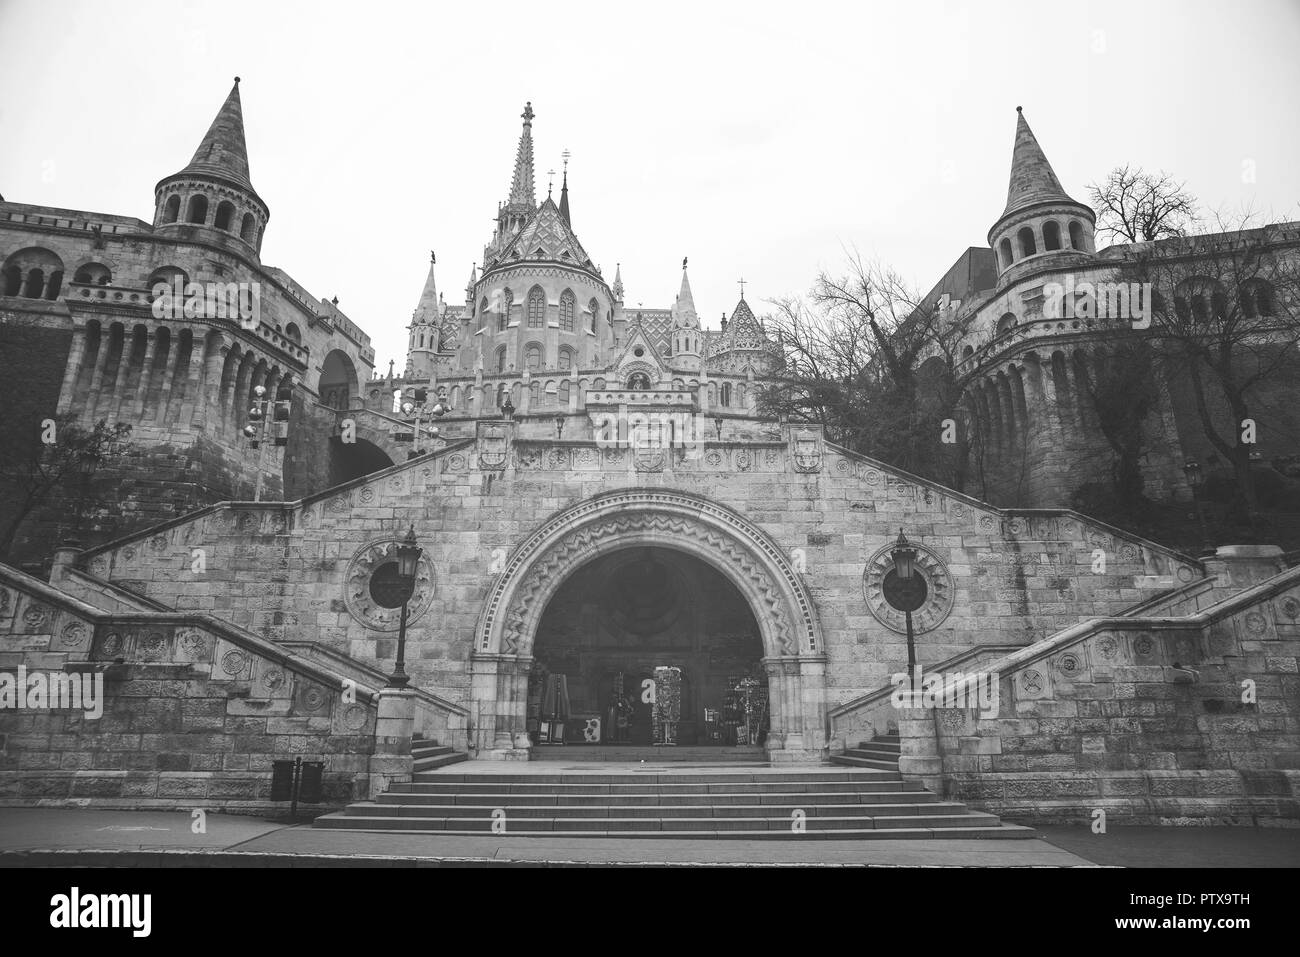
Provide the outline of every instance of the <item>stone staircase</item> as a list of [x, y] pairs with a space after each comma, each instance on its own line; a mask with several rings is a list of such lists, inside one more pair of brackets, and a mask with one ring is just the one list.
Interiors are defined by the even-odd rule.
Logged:
[[899, 734], [875, 735], [871, 741], [859, 743], [858, 748], [851, 748], [840, 754], [832, 755], [830, 759], [832, 763], [845, 766], [861, 767], [889, 771], [898, 771], [899, 759], [901, 748]]
[[314, 821], [317, 828], [474, 835], [707, 839], [812, 839], [1033, 838], [1037, 833], [1030, 828], [1004, 824], [995, 815], [974, 811], [904, 780], [898, 771], [866, 767], [756, 768], [585, 768], [550, 772], [533, 765], [527, 770], [417, 770], [411, 783], [397, 784], [373, 802], [358, 802]]
[[411, 751], [414, 762], [414, 771], [417, 773], [430, 771], [468, 760], [469, 755], [464, 752], [457, 752], [451, 746], [441, 745], [435, 740], [425, 739], [418, 733], [413, 736]]

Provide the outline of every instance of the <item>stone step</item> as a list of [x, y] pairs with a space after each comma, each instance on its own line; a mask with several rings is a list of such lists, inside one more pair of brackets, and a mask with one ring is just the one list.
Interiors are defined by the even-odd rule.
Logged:
[[437, 749], [438, 753], [429, 755], [419, 755], [415, 757], [413, 768], [415, 773], [431, 771], [443, 767], [463, 762], [469, 760], [469, 755], [464, 752], [456, 752], [449, 748]]
[[819, 785], [860, 781], [885, 782], [902, 780], [897, 771], [856, 768], [827, 768], [823, 770], [804, 772], [773, 772], [769, 769], [713, 773], [654, 771], [622, 773], [587, 772], [563, 773], [483, 773], [439, 772], [419, 776], [422, 783], [450, 783], [459, 785], [482, 784], [565, 784], [602, 785], [625, 784], [659, 785], [663, 784], [706, 785], [741, 783], [755, 783], [766, 784], [774, 782]]
[[783, 781], [751, 782], [743, 781], [707, 784], [661, 783], [644, 782], [611, 784], [497, 783], [489, 780], [471, 783], [445, 783], [439, 780], [440, 774], [418, 775], [416, 781], [391, 785], [390, 791], [399, 793], [514, 794], [598, 795], [611, 794], [644, 795], [651, 794], [674, 795], [742, 793], [830, 793], [916, 791], [925, 790], [918, 782], [904, 782], [896, 772], [885, 780], [873, 779], [818, 784], [814, 782]]
[[898, 763], [896, 758], [889, 760], [853, 756], [850, 751], [843, 754], [832, 755], [829, 760], [837, 765], [841, 765], [876, 769], [886, 771], [897, 771]]
[[427, 756], [434, 756], [446, 753], [451, 753], [454, 749], [449, 746], [439, 745], [435, 742], [413, 742], [411, 749], [412, 756], [417, 758]]
[[847, 756], [874, 760], [882, 762], [891, 763], [896, 766], [901, 753], [867, 746], [847, 750], [843, 753]]
[[[507, 820], [504, 836], [532, 836], [585, 838], [596, 837], [684, 839], [778, 839], [867, 840], [1000, 838], [1005, 839], [1028, 839], [1037, 836], [1032, 828], [1001, 824], [970, 827], [950, 826], [931, 826], [922, 816], [910, 817], [911, 826], [867, 827], [863, 819], [808, 818], [803, 831], [794, 831], [790, 818], [729, 820], [710, 819], [632, 820], [603, 818], [555, 821], [543, 819]], [[316, 827], [358, 830], [429, 832], [460, 836], [491, 836], [492, 820], [469, 822], [457, 819], [347, 816], [339, 812], [317, 818]]]
[[789, 806], [914, 804], [932, 804], [938, 802], [938, 796], [926, 790], [898, 790], [879, 792], [841, 792], [819, 793], [783, 792], [763, 793], [649, 794], [610, 794], [572, 795], [513, 793], [459, 794], [455, 792], [428, 793], [391, 790], [378, 796], [378, 804], [423, 805], [449, 805], [473, 807], [547, 806], [554, 807], [616, 806], [637, 807], [672, 807], [708, 804], [716, 806], [742, 805]]
[[[839, 805], [747, 805], [615, 806], [558, 807], [554, 805], [511, 805], [502, 807], [508, 818], [548, 818], [553, 820], [605, 818], [622, 819], [724, 819], [779, 818], [791, 820], [795, 811], [803, 811], [807, 818], [841, 818], [894, 820], [905, 817], [943, 818], [961, 816], [972, 817], [961, 804], [953, 801], [921, 804]], [[386, 802], [349, 805], [344, 812], [348, 816], [377, 817], [423, 817], [474, 820], [490, 820], [495, 807], [462, 805], [394, 804]]]
[[895, 738], [893, 741], [877, 738], [870, 741], [859, 742], [858, 749], [887, 751], [897, 754], [901, 752], [901, 742]]

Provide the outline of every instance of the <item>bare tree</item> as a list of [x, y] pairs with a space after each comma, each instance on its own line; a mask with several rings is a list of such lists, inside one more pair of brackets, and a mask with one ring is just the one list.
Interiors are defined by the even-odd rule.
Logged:
[[[1285, 391], [1285, 405], [1294, 407], [1300, 368], [1296, 353], [1300, 340], [1300, 232], [1293, 223], [1254, 225], [1255, 217], [1248, 214], [1231, 221], [1216, 215], [1214, 232], [1152, 246], [1121, 270], [1132, 280], [1153, 284], [1152, 336], [1163, 341], [1162, 358], [1168, 380], [1182, 383], [1190, 395], [1205, 438], [1232, 467], [1235, 479], [1235, 510], [1239, 517], [1253, 522], [1257, 505], [1251, 458], [1263, 426], [1255, 418]], [[1287, 442], [1294, 444], [1296, 436], [1287, 434]]]
[[783, 376], [759, 395], [763, 413], [819, 423], [831, 441], [913, 472], [951, 484], [962, 480], [965, 448], [942, 443], [943, 420], [955, 417], [954, 348], [959, 334], [946, 324], [947, 316], [934, 304], [923, 304], [919, 295], [892, 269], [851, 254], [844, 274], [820, 274], [808, 298], [775, 301], [776, 312], [764, 318], [766, 327], [777, 335], [786, 358]]
[[1196, 198], [1166, 172], [1152, 173], [1126, 165], [1111, 170], [1104, 183], [1089, 186], [1090, 198], [1097, 217], [1097, 230], [1118, 241], [1133, 243], [1185, 236], [1198, 221]]
[[84, 518], [86, 511], [100, 502], [91, 485], [94, 474], [126, 451], [126, 441], [132, 427], [125, 424], [108, 425], [103, 419], [89, 430], [79, 426], [67, 416], [43, 421], [19, 448], [12, 449], [0, 469], [0, 487], [9, 506], [6, 525], [0, 537], [0, 555], [10, 556], [20, 527], [26, 518], [58, 494], [69, 506], [70, 526], [76, 528]]

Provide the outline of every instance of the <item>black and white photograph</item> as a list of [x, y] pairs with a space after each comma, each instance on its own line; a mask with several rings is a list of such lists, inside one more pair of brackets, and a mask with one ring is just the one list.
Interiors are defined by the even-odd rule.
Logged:
[[[239, 0], [0, 0], [0, 868], [31, 897], [6, 924], [97, 939], [201, 940], [189, 893], [302, 894], [302, 908], [362, 907], [384, 922], [496, 911], [623, 915], [733, 911], [759, 918], [791, 875], [824, 921], [911, 906], [985, 918], [994, 904], [970, 869], [1006, 883], [1004, 921], [1086, 894], [1071, 922], [1103, 941], [1171, 929], [1233, 947], [1268, 925], [1250, 881], [1300, 866], [1300, 10], [1297, 0], [987, 0], [591, 3]], [[567, 881], [570, 867], [617, 872], [627, 891]], [[547, 870], [565, 884], [508, 882], [504, 870]]]

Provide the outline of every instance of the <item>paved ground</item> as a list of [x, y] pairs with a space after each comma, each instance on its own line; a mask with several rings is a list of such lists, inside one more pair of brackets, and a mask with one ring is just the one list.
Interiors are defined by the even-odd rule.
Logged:
[[208, 814], [205, 834], [193, 834], [189, 813], [38, 808], [0, 808], [0, 867], [38, 863], [144, 863], [264, 865], [282, 863], [316, 866], [336, 863], [475, 862], [502, 864], [510, 862], [643, 863], [750, 863], [903, 866], [1005, 866], [1300, 867], [1300, 830], [1227, 828], [1114, 828], [1108, 835], [1094, 835], [1085, 827], [1046, 827], [1040, 840], [767, 841], [579, 840], [498, 836], [464, 837], [323, 830], [234, 815]]

